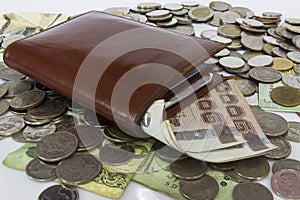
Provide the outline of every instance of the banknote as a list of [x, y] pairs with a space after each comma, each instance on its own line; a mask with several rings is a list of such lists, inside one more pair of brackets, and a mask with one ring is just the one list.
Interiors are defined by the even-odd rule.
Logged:
[[[187, 199], [181, 195], [179, 188], [179, 179], [173, 176], [169, 168], [169, 163], [166, 162], [157, 157], [154, 153], [150, 153], [142, 164], [139, 171], [134, 175], [133, 180], [154, 190], [158, 191], [178, 200], [184, 200]], [[209, 169], [207, 173], [217, 181], [219, 185], [219, 192], [215, 200], [232, 200], [232, 190], [238, 183], [235, 182], [226, 177], [223, 172]]]
[[[259, 93], [258, 100], [258, 105], [263, 109], [267, 111], [289, 112], [300, 112], [300, 105], [296, 106], [288, 107], [282, 106], [278, 104], [275, 103], [271, 98], [270, 93], [274, 88], [279, 87], [284, 85], [282, 81], [279, 81], [279, 82], [272, 84], [267, 84], [259, 83], [259, 90], [258, 95]], [[282, 72], [282, 75], [288, 74], [292, 74], [295, 72], [292, 70], [288, 70], [290, 71], [286, 71]]]
[[69, 16], [61, 14], [41, 13], [31, 13], [22, 12], [18, 13], [10, 13], [4, 14], [0, 16], [0, 35], [9, 35], [20, 34], [26, 36], [40, 31], [46, 29], [63, 22], [67, 20]]
[[[136, 153], [136, 157], [125, 164], [113, 166], [103, 163], [103, 167], [101, 173], [92, 181], [88, 183], [79, 185], [77, 186], [79, 187], [102, 196], [108, 197], [114, 199], [120, 198], [133, 176], [134, 172], [136, 172], [140, 165], [144, 160], [146, 154], [150, 151], [154, 141], [152, 140], [144, 140], [142, 141], [138, 141], [131, 144], [134, 148]], [[11, 168], [24, 171], [27, 165], [35, 156], [35, 149], [36, 143], [27, 143], [19, 149], [11, 153], [3, 160], [3, 164], [8, 167]], [[98, 158], [99, 158], [99, 149], [97, 149], [89, 152]], [[107, 145], [110, 141], [105, 140], [102, 145]], [[57, 178], [55, 181], [60, 182]]]
[[[148, 127], [143, 127], [145, 131], [155, 137], [159, 140], [186, 154], [191, 157], [209, 162], [215, 162], [220, 163], [243, 159], [260, 155], [277, 148], [267, 139], [252, 113], [248, 104], [236, 85], [235, 80], [228, 80], [209, 92], [208, 96], [201, 98], [178, 114], [177, 117], [163, 121], [159, 127], [158, 120], [152, 124], [150, 122]], [[237, 145], [233, 145], [223, 148], [214, 148], [217, 142], [227, 141], [232, 142], [232, 139], [237, 137], [232, 130], [236, 129], [238, 134], [241, 136], [244, 142]], [[152, 105], [148, 111], [156, 118], [155, 113], [158, 119], [161, 111], [162, 102], [157, 102], [157, 105]], [[200, 119], [211, 127], [196, 126]], [[216, 139], [215, 133], [220, 133]], [[212, 144], [208, 142], [213, 141]], [[193, 145], [198, 143], [198, 145]]]

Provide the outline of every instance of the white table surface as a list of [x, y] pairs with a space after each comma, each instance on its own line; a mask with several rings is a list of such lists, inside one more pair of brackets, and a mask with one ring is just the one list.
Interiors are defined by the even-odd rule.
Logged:
[[[0, 7], [0, 14], [11, 12], [35, 12], [62, 13], [70, 15], [79, 14], [91, 10], [103, 10], [104, 8], [116, 6], [134, 6], [138, 3], [147, 1], [145, 0], [123, 0], [121, 1], [101, 0], [27, 0], [23, 1], [17, 0], [1, 0]], [[23, 172], [7, 168], [1, 162], [0, 167], [0, 199], [3, 200], [21, 200], [19, 199], [31, 200], [37, 199], [38, 194], [47, 187], [56, 184], [52, 182], [44, 183], [35, 182], [26, 177], [25, 173]], [[243, 0], [228, 0], [227, 2], [232, 4], [234, 6], [244, 6], [251, 9], [257, 14], [261, 15], [262, 12], [267, 11], [274, 11], [283, 13], [283, 18], [292, 17], [300, 18], [299, 5], [299, 1], [293, 0], [266, 0], [262, 1], [258, 0], [247, 1]], [[154, 191], [132, 181], [121, 198], [123, 200], [167, 200], [171, 198], [163, 194]], [[23, 145], [15, 142], [10, 138], [0, 141], [0, 162], [5, 158], [7, 154], [17, 149]], [[103, 200], [108, 199], [80, 189], [79, 188], [80, 200]], [[300, 161], [300, 144], [292, 143], [293, 149], [290, 158], [299, 159]], [[278, 113], [285, 117], [289, 121], [300, 121], [300, 119], [296, 114]], [[267, 178], [259, 182], [270, 188], [270, 183], [271, 173]], [[178, 3], [181, 0], [170, 0], [166, 1], [158, 0], [151, 0], [151, 2], [169, 3], [174, 2]], [[210, 1], [206, 0], [201, 0], [200, 3], [207, 6]], [[200, 32], [201, 26], [196, 26], [196, 33]], [[274, 194], [274, 199], [279, 200], [280, 198]]]

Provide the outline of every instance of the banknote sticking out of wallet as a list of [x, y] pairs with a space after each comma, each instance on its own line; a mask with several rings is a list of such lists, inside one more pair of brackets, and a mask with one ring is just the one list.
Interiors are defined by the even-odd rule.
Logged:
[[[184, 35], [130, 20], [97, 11], [90, 11], [51, 28], [26, 38], [17, 41], [8, 46], [4, 55], [4, 60], [6, 64], [42, 84], [73, 100], [94, 110], [100, 115], [115, 122], [129, 134], [140, 137], [152, 136], [181, 151], [187, 150], [178, 146], [175, 135], [172, 131], [170, 121], [184, 109], [190, 106], [200, 97], [204, 95], [212, 88], [223, 82], [223, 78], [218, 75], [211, 73], [211, 67], [202, 63], [225, 47], [222, 44], [212, 41], [196, 37]], [[231, 146], [240, 144], [245, 141], [238, 135], [232, 140], [228, 140]], [[202, 145], [203, 149], [194, 149], [192, 144], [191, 152], [206, 151], [208, 147]], [[216, 148], [224, 148], [229, 146], [221, 145]], [[168, 134], [162, 132], [167, 130]]]

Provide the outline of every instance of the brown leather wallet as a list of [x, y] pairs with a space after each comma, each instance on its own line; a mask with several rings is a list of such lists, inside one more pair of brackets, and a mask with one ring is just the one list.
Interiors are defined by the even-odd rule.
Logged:
[[[170, 89], [174, 88], [178, 82], [188, 83], [187, 76], [193, 69], [212, 55], [221, 50], [224, 46], [219, 43], [195, 37], [183, 35], [127, 19], [96, 11], [92, 11], [78, 16], [58, 25], [34, 35], [11, 44], [5, 51], [4, 60], [8, 66], [15, 69], [61, 94], [97, 111], [101, 115], [116, 122], [124, 129], [134, 133], [140, 132], [136, 127], [140, 122], [147, 109], [155, 100], [164, 98], [165, 95], [170, 93]], [[208, 67], [199, 67], [197, 71], [197, 80], [209, 73]]]

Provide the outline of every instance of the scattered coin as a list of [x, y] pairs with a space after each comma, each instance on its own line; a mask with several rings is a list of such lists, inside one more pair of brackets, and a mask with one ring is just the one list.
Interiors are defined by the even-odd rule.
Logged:
[[162, 22], [159, 22], [158, 21], [157, 26], [166, 28], [169, 27], [175, 26], [177, 23], [178, 22], [176, 18], [172, 18], [171, 20]]
[[294, 52], [296, 51], [292, 52], [288, 52], [287, 54], [287, 57], [291, 60], [296, 63], [300, 63], [300, 52]]
[[161, 4], [153, 2], [145, 2], [137, 4], [137, 7], [141, 9], [157, 9], [161, 8]]
[[279, 41], [278, 43], [277, 39], [273, 38], [275, 37], [265, 35], [263, 38], [263, 39], [266, 43], [271, 44], [276, 46], [279, 45]]
[[215, 11], [219, 11], [223, 12], [229, 10], [232, 6], [229, 4], [225, 2], [221, 1], [212, 1], [211, 3], [210, 1], [209, 7], [213, 9]]
[[244, 7], [234, 7], [229, 10], [232, 11], [236, 12], [243, 18], [253, 18], [254, 16], [254, 12], [248, 8]]
[[269, 136], [274, 137], [280, 136], [286, 134], [288, 130], [288, 125], [286, 120], [282, 117], [281, 116], [274, 113], [266, 112], [255, 115], [256, 119], [263, 131], [265, 135]]
[[293, 87], [287, 86], [282, 86], [272, 89], [272, 90], [270, 94], [273, 101], [278, 104], [284, 106], [290, 107], [292, 106], [296, 106], [300, 104], [300, 91], [297, 89]]
[[288, 28], [286, 29], [294, 33], [299, 34], [300, 32], [300, 26], [296, 26], [288, 24], [286, 28]]
[[220, 65], [222, 65], [224, 67], [231, 69], [235, 69], [242, 68], [245, 64], [245, 62], [240, 58], [229, 56], [225, 57], [224, 57], [219, 60]]
[[276, 18], [280, 18], [282, 15], [282, 13], [274, 12], [263, 12], [262, 15], [266, 17]]
[[294, 36], [292, 39], [293, 44], [299, 49], [300, 49], [300, 35], [296, 35], [298, 36]]
[[61, 115], [66, 111], [66, 106], [61, 103], [57, 101], [53, 100], [48, 100], [36, 107], [28, 109], [28, 111], [27, 112], [29, 117], [36, 119], [52, 119]]
[[9, 116], [1, 118], [0, 119], [0, 136], [9, 136], [19, 132], [23, 129], [25, 125], [24, 121], [21, 117], [12, 115], [13, 116]]
[[6, 95], [8, 88], [6, 83], [4, 83], [0, 85], [0, 98], [4, 97]]
[[53, 200], [55, 199], [60, 200], [64, 199], [73, 200], [79, 200], [79, 195], [77, 190], [68, 186], [59, 185], [55, 185], [46, 189], [39, 195], [38, 200]]
[[270, 170], [270, 166], [267, 160], [263, 157], [254, 157], [256, 158], [252, 158], [238, 161], [234, 169], [235, 172], [242, 177], [252, 180], [260, 180], [264, 178], [269, 175]]
[[181, 160], [177, 160], [171, 163], [170, 168], [172, 175], [182, 180], [195, 180], [199, 179], [205, 175], [208, 169], [208, 167], [206, 163], [202, 161], [193, 159], [194, 158], [188, 158]]
[[272, 159], [280, 159], [285, 158], [289, 156], [291, 152], [291, 145], [284, 137], [280, 136], [281, 137], [272, 137], [268, 138], [270, 142], [279, 148], [280, 149], [276, 149], [266, 154], [263, 155], [266, 157]]
[[223, 14], [223, 12], [215, 11], [214, 10], [214, 14], [213, 19], [208, 22], [209, 24], [209, 25], [213, 26], [218, 27], [222, 25], [221, 20], [221, 18]]
[[286, 51], [290, 52], [291, 51], [298, 51], [298, 47], [297, 49], [292, 43], [288, 42], [280, 42], [279, 45], [279, 47]]
[[185, 7], [195, 7], [199, 6], [199, 2], [195, 1], [182, 1], [181, 4], [182, 5]]
[[184, 8], [183, 7], [181, 4], [175, 3], [167, 3], [169, 4], [165, 4], [164, 7], [166, 9], [172, 11], [178, 11]]
[[259, 28], [264, 26], [265, 25], [261, 22], [257, 20], [253, 19], [245, 18], [247, 19], [243, 19], [243, 23], [251, 27], [255, 27]]
[[2, 115], [8, 111], [9, 107], [9, 102], [7, 100], [1, 99], [0, 102], [0, 115]]
[[300, 171], [300, 161], [294, 159], [284, 158], [286, 159], [282, 159], [275, 162], [272, 167], [272, 172], [275, 173], [283, 169], [290, 169], [298, 171]]
[[277, 34], [275, 30], [275, 28], [268, 28], [267, 33], [271, 36], [277, 39], [277, 40], [281, 40], [280, 41], [284, 40], [284, 38]]
[[77, 119], [70, 115], [64, 115], [63, 118], [57, 121], [52, 121], [54, 122], [56, 126], [56, 130], [59, 131], [66, 131], [71, 128], [75, 126], [77, 123]]
[[285, 85], [298, 89], [300, 89], [300, 75], [296, 74], [287, 74], [282, 77], [282, 81]]
[[191, 25], [192, 24], [192, 20], [185, 16], [177, 16], [173, 17], [177, 20], [177, 24], [180, 25]]
[[252, 57], [252, 58], [248, 60], [248, 64], [252, 67], [265, 67], [270, 66], [273, 62], [273, 57], [268, 55], [260, 55], [258, 56]]
[[190, 18], [198, 22], [205, 22], [211, 19], [212, 19], [212, 18], [214, 14], [213, 15], [213, 10], [207, 7], [196, 7], [189, 10], [188, 14]]
[[26, 80], [17, 80], [13, 81], [10, 81], [6, 82], [7, 86], [7, 94], [4, 96], [7, 98], [11, 98], [31, 89], [31, 82], [30, 82]]
[[242, 45], [239, 39], [233, 39], [231, 43], [229, 44], [227, 44], [227, 48], [231, 50], [238, 50], [242, 49]]
[[233, 200], [252, 200], [256, 199], [267, 200], [272, 200], [274, 199], [272, 194], [268, 188], [263, 185], [259, 183], [247, 182], [243, 183], [241, 183], [235, 186], [232, 193]]
[[224, 36], [224, 37], [235, 38], [239, 38], [241, 34], [241, 30], [239, 26], [232, 24], [225, 24], [221, 26], [218, 29], [218, 34]]
[[266, 33], [266, 29], [262, 28], [256, 28], [244, 25], [240, 25], [240, 27], [242, 30], [250, 32], [256, 34], [262, 34]]
[[103, 140], [103, 136], [101, 132], [101, 129], [91, 126], [83, 125], [79, 125], [67, 130], [67, 132], [73, 133], [77, 138], [78, 140], [78, 146], [77, 151], [84, 151], [92, 149], [98, 146]]
[[155, 152], [156, 155], [163, 160], [168, 162], [172, 162], [179, 159], [184, 159], [188, 157], [182, 153], [160, 142], [156, 142], [153, 148]]
[[300, 74], [300, 64], [295, 66], [294, 67], [293, 69], [296, 74]]
[[298, 18], [286, 18], [285, 21], [286, 22], [292, 25], [300, 25], [300, 19]]
[[214, 57], [222, 57], [229, 56], [230, 55], [230, 51], [226, 48], [224, 48], [224, 49], [215, 54]]
[[238, 183], [244, 182], [248, 182], [249, 180], [249, 179], [242, 177], [239, 175], [233, 170], [227, 170], [229, 171], [225, 171], [224, 173], [227, 177], [236, 182], [240, 182]]
[[10, 81], [11, 80], [17, 80], [24, 79], [26, 76], [11, 68], [4, 68], [0, 70], [0, 78], [4, 80]]
[[292, 121], [294, 122], [288, 122], [288, 132], [285, 136], [285, 137], [287, 140], [300, 143], [300, 122]]
[[275, 46], [267, 43], [265, 44], [264, 44], [263, 48], [263, 52], [267, 54], [268, 55], [274, 56], [273, 55], [273, 51], [272, 51], [274, 47], [275, 49]]
[[188, 199], [196, 199], [201, 200], [210, 199], [214, 199], [217, 195], [219, 191], [219, 189], [218, 182], [213, 178], [207, 175], [206, 175], [200, 179], [192, 181], [190, 181], [180, 180], [180, 187], [179, 189], [182, 195]]
[[250, 69], [249, 73], [250, 77], [259, 82], [266, 83], [275, 83], [281, 80], [282, 77], [280, 72], [276, 69], [268, 67], [257, 67], [259, 68], [254, 68]]
[[232, 39], [224, 37], [217, 35], [216, 36], [212, 36], [214, 37], [209, 38], [210, 40], [225, 44], [231, 44], [232, 43]]
[[41, 126], [26, 126], [23, 131], [23, 137], [24, 137], [26, 141], [33, 142], [37, 142], [41, 140], [44, 136], [54, 133], [56, 129], [56, 126], [52, 123]]
[[218, 35], [218, 31], [216, 30], [205, 30], [201, 32], [201, 37], [204, 38], [209, 39], [210, 38]]
[[236, 23], [236, 19], [241, 17], [240, 16], [238, 13], [231, 11], [226, 11], [226, 13], [225, 11], [221, 17], [221, 20], [222, 24], [234, 24]]
[[195, 35], [195, 31], [193, 26], [191, 25], [186, 25], [184, 26], [180, 25], [176, 25], [178, 26], [170, 27], [169, 26], [168, 30], [176, 32], [181, 34], [188, 35], [192, 36]]
[[29, 90], [31, 91], [27, 91], [16, 96], [10, 101], [10, 106], [15, 110], [23, 110], [35, 107], [42, 103], [46, 97], [45, 92], [38, 90]]
[[151, 11], [147, 13], [146, 12], [146, 16], [151, 18], [160, 17], [168, 16], [170, 13], [171, 15], [170, 11], [166, 10], [153, 10], [155, 11]]
[[49, 162], [56, 162], [64, 159], [72, 155], [76, 150], [78, 146], [78, 142], [77, 137], [70, 133], [66, 132], [55, 132], [55, 133], [44, 136], [37, 144], [36, 149], [36, 154], [38, 158], [44, 161]]
[[50, 181], [55, 179], [56, 177], [56, 172], [55, 168], [47, 166], [42, 163], [37, 159], [32, 159], [27, 165], [25, 171], [28, 177], [36, 181]]
[[184, 8], [185, 9], [183, 9], [176, 11], [171, 11], [172, 14], [176, 16], [186, 16], [187, 15], [189, 10]]
[[278, 31], [281, 35], [283, 37], [290, 40], [298, 34], [296, 34], [286, 29], [288, 28], [285, 27], [280, 27], [282, 28], [278, 29]]
[[279, 171], [278, 171], [272, 176], [271, 183], [272, 188], [277, 195], [285, 199], [300, 199], [300, 192], [299, 188], [300, 182], [300, 172], [298, 171], [293, 170], [289, 169], [283, 169]]
[[256, 90], [257, 84], [254, 82], [250, 80], [244, 79], [240, 80], [238, 80], [236, 81], [239, 88], [245, 97], [246, 96], [250, 96], [256, 92]]
[[101, 172], [102, 168], [102, 163], [94, 156], [90, 154], [82, 153], [77, 153], [66, 159], [61, 161], [58, 165], [56, 169], [56, 173], [58, 178], [65, 184], [72, 185], [76, 185], [86, 183], [91, 181]]
[[261, 55], [266, 55], [262, 52], [260, 51], [245, 51], [243, 54], [243, 59], [248, 62], [251, 58]]
[[250, 106], [250, 108], [253, 114], [256, 115], [262, 113], [266, 112], [265, 111], [259, 107], [257, 106]]
[[278, 57], [287, 58], [287, 51], [284, 50], [279, 47], [276, 47], [272, 49], [272, 54]]
[[263, 36], [258, 36], [248, 35], [246, 36], [245, 36], [241, 38], [241, 42], [244, 47], [253, 51], [262, 51], [264, 43], [263, 40]]
[[127, 163], [135, 157], [135, 151], [133, 147], [129, 145], [124, 145], [118, 146], [111, 144], [104, 146], [100, 151], [100, 160], [105, 163], [109, 165], [122, 165]]

